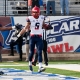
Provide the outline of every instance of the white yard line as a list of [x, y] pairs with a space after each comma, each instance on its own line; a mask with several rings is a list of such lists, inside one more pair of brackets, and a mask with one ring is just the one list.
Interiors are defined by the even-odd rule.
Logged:
[[80, 64], [56, 64], [52, 65], [46, 66], [47, 69], [47, 67], [52, 68], [63, 69], [67, 70], [76, 71], [80, 72]]

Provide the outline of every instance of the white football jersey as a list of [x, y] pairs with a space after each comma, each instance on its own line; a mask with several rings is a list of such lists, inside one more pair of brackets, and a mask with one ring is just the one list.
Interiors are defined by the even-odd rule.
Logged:
[[40, 15], [38, 19], [36, 19], [32, 16], [30, 16], [28, 17], [31, 23], [30, 27], [31, 33], [29, 34], [35, 34], [33, 35], [38, 34], [42, 35], [43, 32], [42, 27], [44, 19], [44, 16]]

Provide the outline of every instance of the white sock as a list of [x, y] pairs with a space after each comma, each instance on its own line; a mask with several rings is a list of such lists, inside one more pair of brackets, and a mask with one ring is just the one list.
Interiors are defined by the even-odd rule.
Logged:
[[39, 65], [39, 70], [42, 66], [42, 62], [40, 62]]
[[32, 66], [32, 62], [30, 60], [29, 62], [29, 66]]

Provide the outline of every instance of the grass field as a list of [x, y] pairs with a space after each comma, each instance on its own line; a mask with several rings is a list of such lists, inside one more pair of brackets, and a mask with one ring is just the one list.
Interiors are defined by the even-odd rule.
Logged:
[[[0, 68], [14, 68], [24, 70], [29, 70], [28, 66], [28, 62], [27, 62], [21, 61], [23, 62], [4, 62], [0, 63]], [[78, 77], [80, 78], [80, 72], [74, 71], [65, 70], [53, 68], [47, 68], [45, 72], [49, 73], [58, 74], [69, 76]], [[80, 60], [76, 60], [78, 61], [57, 61], [49, 62], [49, 64], [80, 64]], [[35, 72], [37, 72], [38, 68], [37, 66], [33, 66]]]

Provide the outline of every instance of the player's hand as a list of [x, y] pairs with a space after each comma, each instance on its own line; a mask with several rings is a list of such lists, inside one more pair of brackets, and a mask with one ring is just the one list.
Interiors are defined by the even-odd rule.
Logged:
[[12, 29], [16, 29], [16, 27], [14, 26], [12, 26]]
[[17, 41], [18, 39], [18, 37], [15, 37], [14, 40]]
[[52, 25], [50, 23], [47, 28], [47, 30], [49, 30], [53, 29]]
[[17, 30], [21, 30], [23, 27], [24, 26], [18, 23], [15, 25], [15, 26]]
[[15, 42], [16, 41], [21, 37], [19, 33], [18, 35], [16, 34], [14, 38]]

